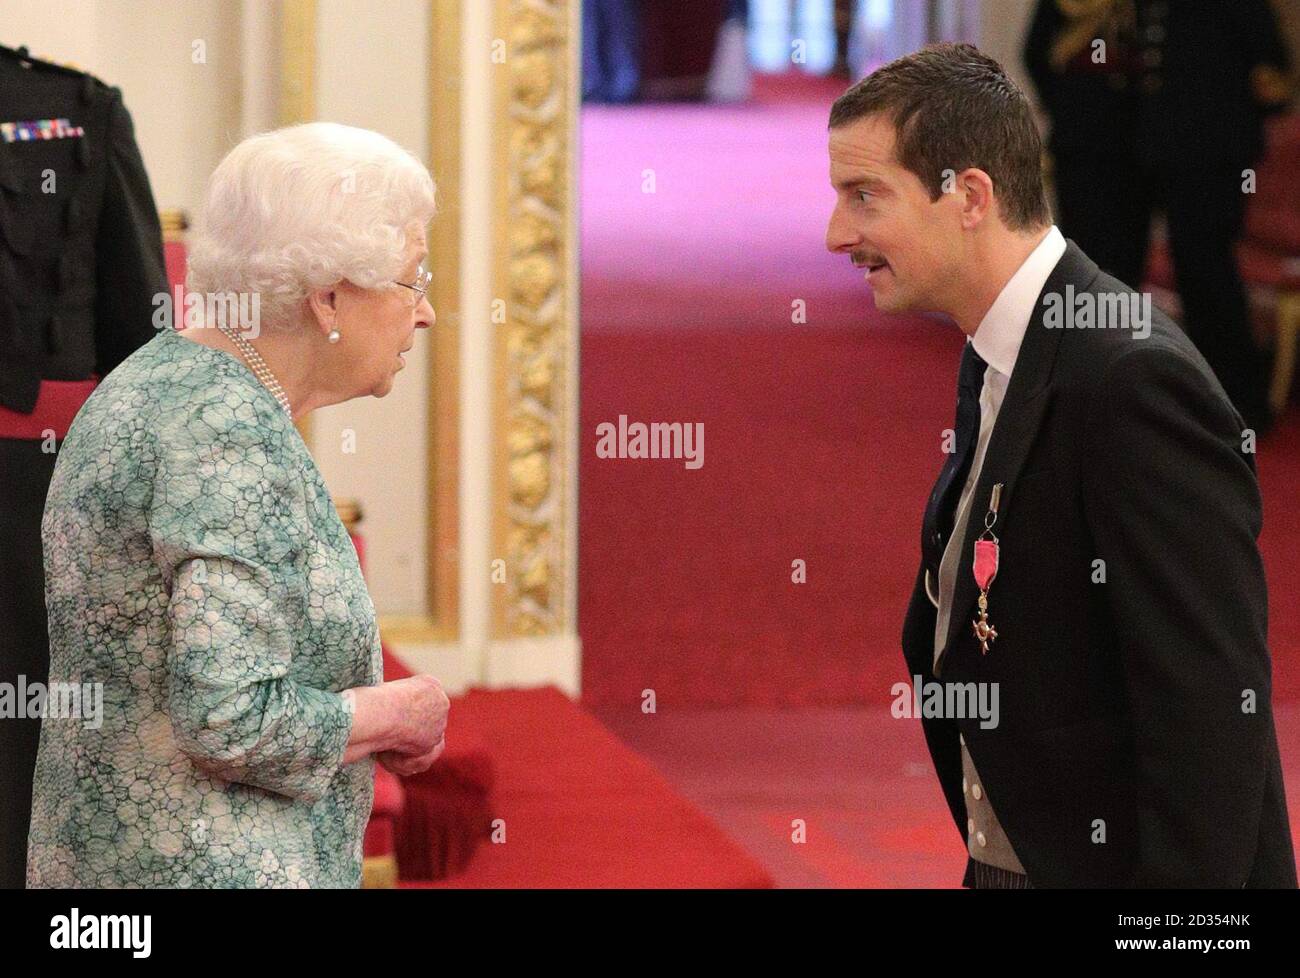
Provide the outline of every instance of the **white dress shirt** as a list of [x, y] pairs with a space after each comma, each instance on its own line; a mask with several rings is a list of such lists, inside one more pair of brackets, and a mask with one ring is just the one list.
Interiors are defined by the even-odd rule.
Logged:
[[959, 549], [963, 543], [971, 497], [977, 484], [989, 441], [1028, 325], [1035, 312], [1035, 304], [1048, 278], [1064, 253], [1067, 243], [1058, 228], [1054, 225], [1008, 281], [981, 321], [973, 337], [968, 340], [987, 365], [980, 394], [980, 426], [973, 460], [957, 506], [953, 532], [946, 544], [940, 568], [937, 595], [927, 570], [925, 583], [928, 597], [938, 610], [936, 625], [936, 662], [949, 626], [951, 599]]
[[[934, 669], [937, 677], [950, 621], [956, 573], [974, 573], [960, 551], [964, 543], [972, 496], [979, 479], [988, 444], [1027, 328], [1035, 312], [1035, 304], [1047, 280], [1066, 249], [1066, 242], [1055, 224], [1002, 289], [969, 341], [987, 364], [980, 394], [980, 428], [971, 467], [959, 500], [952, 535], [947, 542], [939, 570], [938, 595], [931, 594], [930, 573], [926, 573], [926, 592], [937, 609], [934, 643]], [[974, 860], [1022, 875], [1025, 871], [995, 811], [963, 737], [959, 736], [963, 777], [963, 791], [967, 814], [968, 853]]]

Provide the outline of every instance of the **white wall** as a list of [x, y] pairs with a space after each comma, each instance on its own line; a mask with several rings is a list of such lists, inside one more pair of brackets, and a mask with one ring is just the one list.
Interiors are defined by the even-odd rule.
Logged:
[[1032, 100], [1037, 98], [1022, 60], [1023, 43], [1037, 0], [985, 0], [978, 7], [979, 28], [977, 45], [983, 52], [1001, 63], [1004, 69]]
[[[391, 393], [383, 399], [363, 398], [318, 411], [313, 417], [312, 450], [333, 494], [359, 499], [365, 514], [363, 529], [368, 545], [367, 576], [374, 602], [382, 614], [418, 614], [425, 613], [427, 489], [427, 402], [429, 395], [429, 335], [421, 333]], [[317, 113], [320, 119], [379, 130], [427, 162], [429, 109], [427, 88], [428, 4], [423, 0], [391, 0], [382, 4], [361, 0], [319, 0], [318, 11]], [[355, 454], [343, 452], [345, 431], [355, 432]]]
[[96, 41], [96, 13], [99, 0], [5, 0], [0, 6], [0, 43], [12, 48], [27, 46], [33, 56], [62, 63], [72, 62], [79, 68], [98, 74], [100, 69], [99, 46]]
[[[0, 41], [11, 47], [26, 44], [34, 56], [71, 63], [122, 89], [159, 208], [195, 210], [208, 174], [227, 149], [239, 138], [241, 102], [240, 79], [240, 5], [237, 0], [49, 0], [5, 0], [0, 7]], [[197, 60], [195, 41], [201, 43], [203, 61]]]

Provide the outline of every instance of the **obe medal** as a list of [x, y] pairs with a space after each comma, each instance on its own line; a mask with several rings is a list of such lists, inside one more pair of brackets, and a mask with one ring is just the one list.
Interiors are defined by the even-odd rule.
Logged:
[[998, 633], [988, 619], [988, 591], [998, 571], [999, 553], [998, 539], [992, 529], [996, 521], [1000, 496], [1003, 484], [999, 483], [993, 486], [989, 510], [985, 518], [985, 529], [974, 545], [973, 573], [980, 592], [977, 603], [978, 619], [972, 620], [973, 634], [980, 643], [982, 655], [989, 652], [989, 643], [997, 638]]

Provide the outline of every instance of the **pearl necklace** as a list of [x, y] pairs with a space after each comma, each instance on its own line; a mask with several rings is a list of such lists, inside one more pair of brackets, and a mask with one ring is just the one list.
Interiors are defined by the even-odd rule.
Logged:
[[291, 405], [287, 395], [265, 361], [248, 340], [227, 325], [221, 324], [216, 327], [234, 343], [255, 376], [274, 396], [286, 414], [292, 419]]

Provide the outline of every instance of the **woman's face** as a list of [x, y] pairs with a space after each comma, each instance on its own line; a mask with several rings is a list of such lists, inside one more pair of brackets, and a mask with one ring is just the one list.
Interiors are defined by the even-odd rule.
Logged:
[[[404, 354], [412, 348], [416, 330], [433, 326], [436, 316], [427, 298], [410, 289], [395, 285], [366, 290], [345, 282], [340, 284], [337, 315], [333, 328], [339, 329], [340, 339], [333, 347], [353, 396], [385, 396], [392, 388], [395, 375], [405, 366]], [[427, 255], [426, 232], [422, 228], [408, 237], [404, 263], [395, 281], [414, 285]]]

